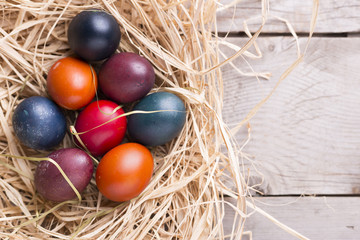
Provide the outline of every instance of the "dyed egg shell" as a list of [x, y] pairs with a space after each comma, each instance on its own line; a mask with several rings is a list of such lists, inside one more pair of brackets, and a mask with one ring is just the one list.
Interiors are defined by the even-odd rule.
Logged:
[[[92, 160], [86, 152], [76, 148], [64, 148], [51, 153], [48, 157], [52, 159], [59, 164], [59, 165], [75, 187], [80, 193], [84, 190], [89, 183], [92, 177], [94, 168]], [[39, 163], [35, 172], [35, 185], [38, 192], [46, 199], [59, 202], [72, 199], [76, 197], [75, 193], [58, 169], [54, 164], [48, 161], [43, 161]]]
[[12, 118], [12, 122], [14, 131], [19, 140], [25, 145], [36, 150], [48, 150], [58, 145], [63, 139], [66, 133], [66, 119], [60, 108], [52, 101], [47, 98], [39, 96], [33, 96], [22, 101], [15, 110]]
[[[80, 112], [75, 124], [75, 128], [81, 140], [93, 156], [100, 156], [121, 143], [125, 135], [126, 131], [127, 121], [125, 116], [118, 117], [125, 113], [122, 108], [115, 110], [119, 106], [115, 103], [107, 100], [101, 100], [90, 103], [84, 110]], [[77, 144], [81, 147], [80, 143], [74, 138]], [[115, 118], [118, 118], [110, 122], [105, 123]]]
[[116, 20], [112, 15], [100, 10], [93, 9], [83, 11], [74, 17], [69, 26], [68, 31], [68, 41], [71, 49], [80, 57], [88, 61], [98, 61], [110, 57], [116, 50], [119, 45], [121, 35], [119, 26]]
[[88, 63], [76, 58], [67, 57], [59, 60], [50, 68], [47, 78], [47, 87], [49, 94], [58, 105], [69, 110], [77, 110], [89, 104], [95, 96], [97, 88], [97, 77], [94, 69]]
[[133, 102], [142, 98], [150, 91], [154, 84], [155, 78], [154, 68], [148, 60], [134, 53], [128, 52], [122, 52], [114, 55], [103, 64], [99, 72], [99, 84], [101, 89], [105, 95], [116, 102], [125, 103]]
[[135, 141], [147, 146], [155, 146], [165, 144], [174, 138], [179, 135], [185, 123], [186, 117], [186, 110], [182, 100], [174, 94], [166, 92], [159, 92], [148, 95], [144, 98], [134, 107], [133, 111], [138, 110], [147, 111], [170, 110], [156, 113], [136, 113], [128, 116], [128, 130], [129, 134]]
[[139, 195], [146, 187], [149, 183], [152, 176], [154, 165], [152, 154], [147, 148], [140, 144], [136, 143], [125, 143], [114, 148], [107, 152], [101, 160], [97, 168], [96, 175], [96, 183], [99, 190], [104, 196], [111, 200], [120, 202], [127, 201]]

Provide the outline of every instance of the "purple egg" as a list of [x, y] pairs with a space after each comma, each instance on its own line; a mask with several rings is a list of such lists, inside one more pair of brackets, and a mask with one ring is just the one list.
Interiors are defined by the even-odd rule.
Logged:
[[[84, 190], [89, 183], [92, 177], [94, 168], [93, 162], [87, 153], [82, 150], [75, 148], [65, 148], [52, 152], [48, 157], [52, 159], [59, 164], [59, 165], [68, 177], [75, 187], [80, 193]], [[58, 202], [69, 200], [76, 197], [75, 193], [58, 169], [54, 164], [48, 161], [41, 161], [37, 167], [35, 174], [35, 186], [38, 192], [46, 199]]]
[[150, 91], [154, 84], [155, 80], [155, 75], [153, 66], [148, 60], [134, 53], [128, 52], [122, 52], [114, 55], [107, 60], [102, 66], [99, 72], [99, 84], [101, 89], [105, 95], [116, 102], [125, 103], [133, 102], [142, 98]]

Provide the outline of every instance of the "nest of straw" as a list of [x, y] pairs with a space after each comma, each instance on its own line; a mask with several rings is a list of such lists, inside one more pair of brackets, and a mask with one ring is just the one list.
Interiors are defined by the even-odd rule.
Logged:
[[[45, 2], [39, 1], [13, 1], [0, 2], [0, 107], [0, 154], [0, 238], [5, 239], [157, 239], [225, 239], [223, 223], [226, 202], [224, 196], [229, 196], [234, 199], [235, 216], [232, 237], [242, 235], [246, 213], [246, 195], [248, 188], [239, 165], [240, 153], [222, 119], [223, 89], [220, 67], [225, 63], [220, 61], [216, 28], [216, 11], [219, 6], [218, 1], [187, 1], [165, 0], [138, 1], [132, 0], [108, 1], [53, 0]], [[14, 135], [11, 122], [13, 110], [25, 98], [35, 95], [47, 96], [46, 77], [48, 69], [59, 59], [73, 54], [67, 42], [67, 28], [72, 18], [81, 11], [91, 8], [103, 9], [113, 15], [121, 26], [122, 38], [118, 51], [133, 51], [147, 58], [154, 65], [157, 78], [153, 91], [169, 91], [181, 97], [186, 104], [187, 118], [185, 126], [179, 137], [166, 145], [151, 149], [155, 162], [154, 175], [149, 185], [141, 195], [130, 201], [116, 204], [104, 198], [97, 189], [94, 178], [83, 193], [81, 202], [75, 200], [62, 203], [48, 202], [36, 193], [33, 180], [33, 174], [37, 164], [33, 159], [47, 156], [49, 152], [36, 151], [22, 146]], [[233, 58], [240, 55], [253, 44], [261, 29], [249, 41], [246, 46], [234, 54]], [[71, 136], [67, 135], [59, 148], [74, 146]], [[68, 112], [68, 124], [72, 124], [76, 113]], [[224, 184], [230, 180], [234, 186], [231, 190]], [[12, 155], [20, 157], [10, 157], [5, 155]]]

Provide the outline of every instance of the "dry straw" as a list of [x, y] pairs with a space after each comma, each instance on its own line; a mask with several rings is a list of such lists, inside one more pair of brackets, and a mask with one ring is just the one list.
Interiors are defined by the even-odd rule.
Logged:
[[[0, 239], [7, 239], [222, 239], [226, 237], [238, 238], [242, 236], [248, 207], [255, 209], [292, 234], [300, 238], [304, 237], [274, 219], [246, 200], [249, 193], [244, 170], [239, 163], [243, 156], [231, 133], [222, 120], [223, 85], [220, 67], [240, 56], [252, 56], [247, 50], [251, 46], [257, 47], [256, 40], [266, 22], [268, 11], [268, 1], [262, 0], [262, 23], [254, 34], [246, 31], [250, 38], [244, 46], [237, 46], [237, 53], [224, 61], [220, 61], [219, 43], [223, 41], [216, 33], [216, 12], [231, 6], [212, 0], [181, 1], [177, 0], [151, 0], [147, 1], [125, 0], [114, 1], [76, 0], [24, 1], [0, 1], [0, 107], [0, 148], [2, 155], [0, 159]], [[175, 93], [185, 101], [187, 109], [187, 121], [181, 135], [174, 141], [164, 146], [151, 149], [156, 161], [155, 173], [150, 184], [140, 196], [128, 202], [116, 203], [106, 200], [97, 190], [94, 179], [83, 194], [80, 203], [77, 199], [59, 204], [46, 201], [35, 192], [33, 174], [36, 167], [35, 157], [46, 157], [48, 153], [35, 151], [20, 145], [12, 130], [11, 119], [14, 108], [25, 98], [34, 95], [46, 95], [46, 74], [51, 65], [57, 60], [72, 53], [69, 49], [66, 30], [71, 19], [78, 13], [89, 8], [105, 9], [115, 17], [121, 26], [122, 38], [119, 50], [136, 52], [150, 60], [156, 69], [157, 81], [155, 91], [167, 91]], [[234, 227], [227, 237], [224, 231], [225, 204], [235, 211]], [[239, 125], [235, 131], [244, 125], [267, 99], [266, 97]], [[279, 84], [303, 58], [300, 52], [299, 57], [281, 77]], [[74, 146], [69, 133], [60, 147]], [[310, 33], [316, 21], [317, 1], [314, 1], [314, 11]], [[73, 123], [74, 113], [68, 112], [69, 124]], [[230, 180], [234, 184], [232, 190], [224, 184]], [[28, 158], [12, 157], [4, 155], [24, 156]], [[224, 196], [228, 196], [232, 203], [224, 200]], [[263, 77], [267, 75], [252, 74]]]

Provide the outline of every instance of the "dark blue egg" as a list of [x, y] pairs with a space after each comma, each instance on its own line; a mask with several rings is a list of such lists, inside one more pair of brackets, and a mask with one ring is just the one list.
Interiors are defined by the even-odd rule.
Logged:
[[82, 58], [88, 61], [98, 61], [110, 57], [116, 50], [119, 45], [121, 35], [119, 26], [115, 18], [111, 15], [103, 11], [102, 10], [91, 10], [85, 10], [76, 15], [71, 22], [68, 29], [68, 41], [71, 49]]
[[174, 138], [179, 135], [185, 123], [186, 117], [186, 110], [182, 100], [174, 94], [166, 92], [158, 92], [149, 95], [144, 98], [135, 106], [133, 110], [150, 111], [168, 110], [170, 111], [165, 111], [153, 113], [136, 113], [128, 116], [128, 128], [129, 134], [133, 140], [147, 146], [155, 146], [165, 144]]
[[15, 110], [12, 118], [13, 128], [16, 135], [23, 144], [31, 148], [39, 150], [48, 150], [58, 145], [63, 139], [66, 133], [66, 120], [64, 115], [58, 106], [52, 101], [47, 98], [39, 96], [33, 96], [22, 101]]

